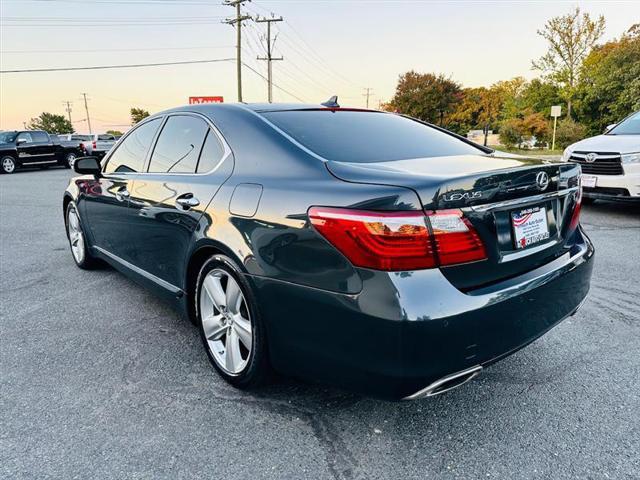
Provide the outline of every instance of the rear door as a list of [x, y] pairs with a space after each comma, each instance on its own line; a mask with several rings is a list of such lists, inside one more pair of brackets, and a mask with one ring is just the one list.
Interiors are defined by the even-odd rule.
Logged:
[[93, 240], [92, 244], [107, 255], [131, 263], [135, 255], [130, 228], [129, 199], [135, 177], [143, 171], [150, 148], [163, 119], [161, 117], [149, 120], [135, 127], [107, 160], [101, 177], [88, 181], [83, 198], [83, 206]]
[[131, 221], [130, 235], [134, 238], [136, 252], [133, 264], [176, 287], [181, 287], [189, 250], [203, 213], [218, 189], [231, 173], [233, 166], [230, 149], [207, 119], [197, 114], [180, 113], [169, 116], [163, 126], [148, 163], [147, 172], [136, 177], [130, 199]]

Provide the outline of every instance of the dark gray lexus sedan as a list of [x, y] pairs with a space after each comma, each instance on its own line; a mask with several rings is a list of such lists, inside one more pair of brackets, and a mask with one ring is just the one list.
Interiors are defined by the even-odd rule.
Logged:
[[80, 268], [89, 268], [101, 259], [169, 300], [198, 326], [208, 358], [222, 377], [239, 388], [255, 387], [273, 371], [330, 383], [379, 397], [413, 399], [442, 393], [478, 375], [483, 368], [526, 345], [578, 310], [589, 289], [594, 248], [579, 225], [581, 194], [579, 165], [507, 158], [432, 125], [396, 114], [339, 107], [335, 99], [323, 105], [257, 104], [224, 104], [181, 107], [151, 116], [131, 129], [101, 161], [90, 157], [77, 160], [74, 167], [81, 176], [72, 179], [63, 197], [64, 216], [73, 258]]

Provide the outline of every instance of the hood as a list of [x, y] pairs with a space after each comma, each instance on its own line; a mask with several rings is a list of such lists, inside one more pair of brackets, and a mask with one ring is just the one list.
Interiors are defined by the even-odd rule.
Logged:
[[593, 152], [597, 153], [600, 152], [631, 153], [640, 152], [640, 135], [599, 135], [597, 136], [585, 139], [573, 144], [568, 148], [572, 151], [586, 152], [588, 153]]

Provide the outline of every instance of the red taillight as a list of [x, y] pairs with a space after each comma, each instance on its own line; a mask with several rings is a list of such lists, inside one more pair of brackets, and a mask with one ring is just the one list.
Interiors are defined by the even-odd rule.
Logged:
[[465, 218], [460, 210], [443, 210], [428, 213], [428, 217], [431, 224], [436, 245], [440, 265], [450, 265], [471, 262], [484, 259], [486, 258], [486, 252], [483, 244], [475, 229], [467, 219]]
[[381, 270], [407, 270], [435, 267], [435, 260], [424, 214], [420, 212], [374, 212], [335, 208], [312, 207], [309, 211], [310, 221], [322, 235], [348, 258], [354, 265]]
[[312, 207], [309, 211], [309, 218], [318, 231], [356, 266], [389, 271], [423, 269], [478, 260], [486, 258], [484, 247], [475, 231], [459, 210], [451, 210], [430, 213], [428, 217], [435, 226], [431, 235], [427, 222], [427, 218], [423, 212], [377, 212], [325, 207]]
[[578, 227], [581, 208], [582, 194], [582, 188], [583, 187], [579, 186], [577, 191], [575, 204], [571, 219], [569, 226], [569, 232], [572, 232]]
[[97, 147], [97, 142], [95, 141], [93, 141], [92, 144], [93, 149], [96, 149]]

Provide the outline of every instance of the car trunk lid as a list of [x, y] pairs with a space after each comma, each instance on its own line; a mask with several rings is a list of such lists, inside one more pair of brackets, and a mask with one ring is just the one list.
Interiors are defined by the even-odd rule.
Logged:
[[[567, 241], [573, 232], [568, 231], [571, 215], [576, 204], [580, 171], [578, 166], [568, 163], [543, 162], [535, 159], [507, 157], [492, 155], [463, 155], [368, 163], [327, 162], [327, 169], [338, 178], [348, 182], [394, 185], [413, 189], [418, 195], [425, 212], [460, 209], [476, 230], [486, 247], [487, 260], [440, 268], [447, 278], [460, 289], [467, 291], [518, 275], [549, 262], [567, 252], [570, 247]], [[548, 237], [523, 247], [516, 243], [523, 230], [516, 230], [515, 223], [528, 215], [546, 219]]]

